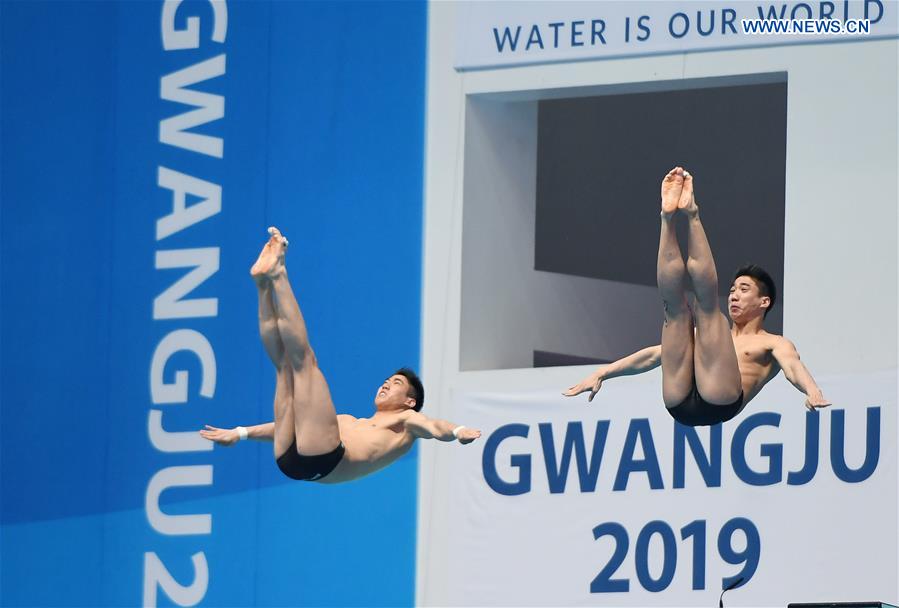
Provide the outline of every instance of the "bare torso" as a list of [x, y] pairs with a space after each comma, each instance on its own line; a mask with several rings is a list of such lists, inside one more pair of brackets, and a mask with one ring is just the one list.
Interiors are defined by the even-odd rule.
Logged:
[[346, 449], [343, 459], [333, 471], [319, 482], [321, 483], [338, 483], [359, 478], [386, 467], [409, 451], [414, 443], [415, 437], [405, 429], [404, 422], [409, 412], [377, 412], [370, 418], [359, 418], [343, 414], [337, 416], [341, 439]]
[[740, 372], [744, 397], [743, 403], [746, 404], [754, 398], [766, 384], [780, 372], [780, 367], [772, 354], [779, 341], [785, 340], [782, 336], [762, 331], [756, 333], [738, 335], [732, 332], [732, 335]]

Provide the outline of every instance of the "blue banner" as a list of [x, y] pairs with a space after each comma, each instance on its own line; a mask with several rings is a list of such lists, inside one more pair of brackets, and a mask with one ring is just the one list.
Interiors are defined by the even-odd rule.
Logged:
[[276, 471], [269, 443], [215, 449], [195, 434], [205, 423], [226, 427], [270, 421], [275, 377], [257, 336], [255, 288], [247, 272], [274, 224], [290, 238], [287, 267], [338, 411], [367, 417], [378, 383], [399, 366], [419, 364], [426, 4], [417, 2], [173, 2], [52, 2], [4, 3], [2, 25], [2, 540], [2, 605], [412, 605], [414, 597], [416, 453], [371, 478], [340, 486], [294, 483]]

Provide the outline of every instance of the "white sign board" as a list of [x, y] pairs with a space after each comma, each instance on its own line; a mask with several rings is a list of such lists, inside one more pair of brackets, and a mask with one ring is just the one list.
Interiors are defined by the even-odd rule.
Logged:
[[608, 381], [590, 405], [584, 396], [566, 400], [558, 387], [534, 392], [485, 393], [454, 392], [452, 417], [483, 429], [483, 437], [468, 449], [436, 451], [435, 478], [445, 485], [450, 506], [438, 507], [429, 526], [425, 605], [556, 605], [675, 606], [714, 605], [722, 588], [742, 577], [744, 582], [728, 594], [728, 605], [783, 606], [790, 602], [869, 600], [899, 598], [897, 552], [897, 462], [896, 371], [817, 379], [834, 407], [817, 413], [806, 413], [803, 396], [781, 378], [774, 380], [738, 417], [722, 425], [694, 429], [676, 425], [661, 403], [659, 377]]
[[577, 2], [495, 1], [459, 3], [457, 10], [456, 68], [462, 70], [593, 59], [817, 42], [831, 42], [892, 37], [899, 35], [899, 4], [894, 0], [840, 0], [817, 2], [758, 2], [734, 0], [713, 2], [707, 1], [587, 1]]

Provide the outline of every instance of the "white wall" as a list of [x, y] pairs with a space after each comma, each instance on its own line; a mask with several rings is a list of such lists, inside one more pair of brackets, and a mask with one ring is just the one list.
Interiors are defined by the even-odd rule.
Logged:
[[[466, 190], [466, 170], [475, 171], [465, 160], [465, 120], [531, 120], [524, 105], [519, 116], [491, 116], [488, 105], [480, 102], [474, 116], [466, 116], [466, 95], [519, 93], [528, 100], [530, 91], [661, 80], [713, 77], [764, 72], [787, 72], [788, 88], [784, 302], [784, 333], [798, 345], [804, 361], [817, 376], [897, 368], [897, 189], [897, 146], [897, 82], [899, 43], [895, 40], [774, 47], [522, 67], [461, 73], [453, 69], [457, 4], [443, 1], [430, 4], [428, 84], [422, 368], [429, 391], [429, 414], [453, 420], [452, 390], [560, 389], [581, 378], [588, 368], [460, 372], [461, 273], [463, 254], [463, 195], [477, 196]], [[460, 498], [449, 495], [445, 480], [434, 478], [440, 446], [424, 445], [421, 450], [417, 601], [426, 604], [433, 579], [444, 575], [430, 568], [429, 544], [438, 506]], [[503, 162], [528, 163], [526, 145], [518, 157]], [[751, 166], [741, 179], [753, 179]], [[503, 196], [526, 195], [509, 190]]]
[[531, 367], [534, 349], [608, 360], [658, 342], [662, 317], [657, 289], [639, 285], [572, 276], [534, 270], [536, 198], [537, 101], [508, 102], [471, 96], [467, 105], [465, 153], [460, 342], [460, 369], [465, 370], [519, 368]]

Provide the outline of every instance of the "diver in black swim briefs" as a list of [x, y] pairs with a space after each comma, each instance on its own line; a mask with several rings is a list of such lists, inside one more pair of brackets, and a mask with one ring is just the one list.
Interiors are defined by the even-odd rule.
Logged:
[[304, 320], [289, 283], [284, 262], [287, 241], [276, 228], [269, 228], [271, 237], [251, 270], [259, 294], [259, 330], [265, 348], [277, 371], [274, 405], [274, 422], [248, 427], [221, 429], [207, 425], [200, 433], [205, 438], [223, 445], [231, 445], [244, 438], [274, 441], [274, 452], [278, 468], [289, 478], [326, 483], [336, 483], [353, 480], [381, 469], [406, 454], [417, 438], [430, 438], [467, 444], [480, 437], [480, 431], [442, 420], [430, 419], [420, 413], [424, 400], [424, 389], [417, 375], [411, 369], [401, 368], [380, 384], [374, 397], [375, 412], [369, 419], [336, 414], [327, 383], [310, 345]]
[[[728, 312], [733, 323], [729, 325], [718, 305], [718, 277], [711, 251], [701, 222], [693, 191], [693, 176], [677, 166], [662, 181], [661, 231], [658, 255], [657, 280], [665, 314], [661, 344], [646, 348], [608, 365], [601, 366], [589, 376], [562, 394], [572, 396], [589, 391], [590, 402], [607, 379], [646, 372], [661, 365], [663, 377], [663, 401], [673, 419], [690, 426], [712, 425], [734, 418], [782, 368], [786, 379], [807, 396], [805, 405], [810, 411], [830, 405], [802, 362], [793, 344], [784, 337], [766, 332], [763, 327], [764, 318], [776, 302], [776, 288], [769, 274], [758, 266], [749, 265], [736, 270], [728, 299]], [[678, 244], [673, 223], [677, 211], [685, 215], [688, 225], [688, 260], [685, 264]]]

